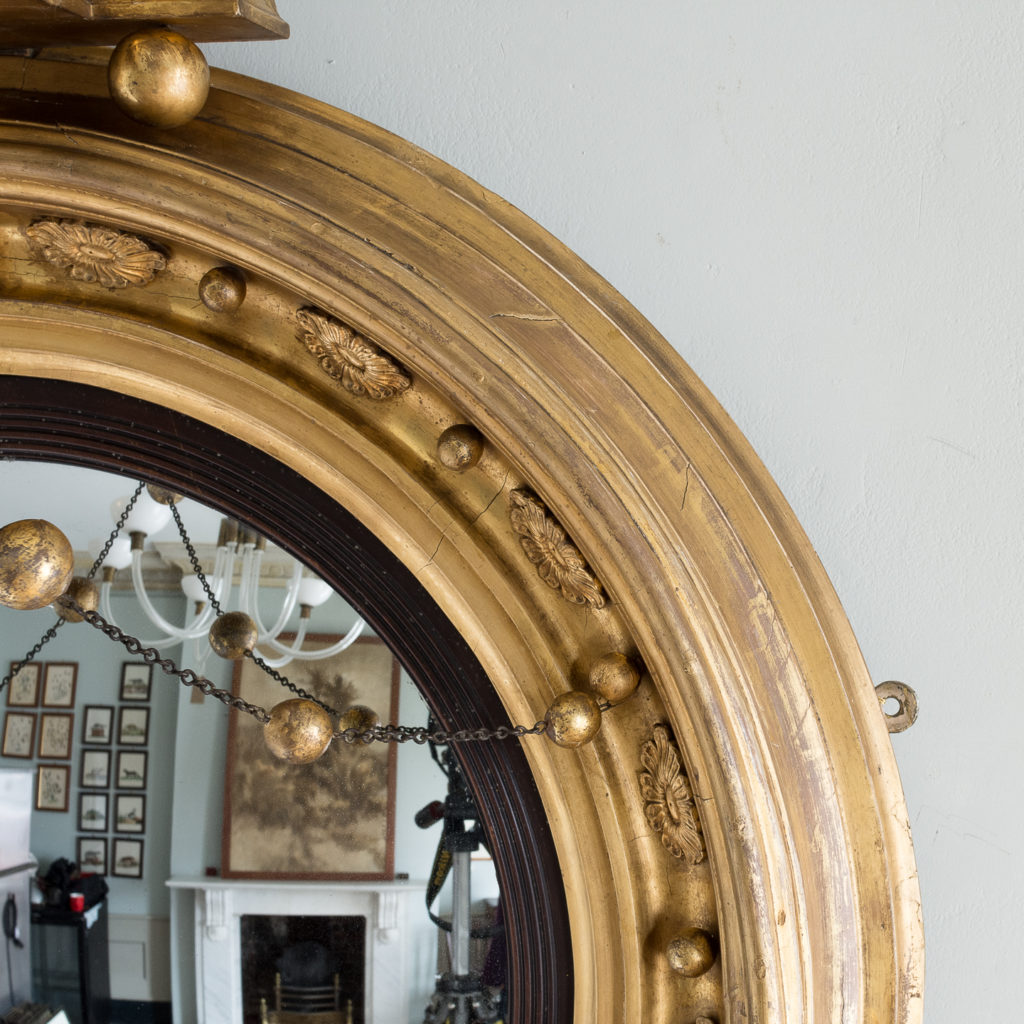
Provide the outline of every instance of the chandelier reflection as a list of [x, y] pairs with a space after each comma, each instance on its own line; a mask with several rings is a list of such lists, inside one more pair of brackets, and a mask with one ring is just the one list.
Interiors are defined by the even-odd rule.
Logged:
[[[366, 623], [360, 618], [331, 647], [303, 648], [313, 609], [323, 604], [332, 594], [331, 587], [294, 560], [285, 586], [262, 586], [267, 541], [262, 535], [227, 518], [221, 521], [212, 570], [203, 571], [175, 503], [168, 492], [152, 487], [115, 501], [111, 508], [116, 530], [103, 548], [101, 541], [93, 542], [91, 553], [102, 570], [99, 587], [99, 609], [107, 621], [116, 624], [111, 599], [117, 571], [130, 569], [131, 588], [145, 616], [161, 634], [141, 641], [146, 646], [161, 648], [181, 643], [193, 663], [201, 669], [211, 651], [207, 638], [220, 604], [241, 611], [255, 623], [258, 635], [254, 651], [270, 668], [280, 669], [293, 660], [319, 660], [332, 657], [349, 647], [361, 634]], [[192, 606], [181, 626], [166, 619], [154, 605], [145, 577], [143, 557], [147, 539], [162, 531], [173, 519], [194, 571], [182, 575], [180, 586]], [[297, 607], [300, 615], [296, 629], [287, 628]], [[278, 606], [269, 617], [265, 611], [273, 602]], [[287, 630], [291, 639], [281, 639]]]

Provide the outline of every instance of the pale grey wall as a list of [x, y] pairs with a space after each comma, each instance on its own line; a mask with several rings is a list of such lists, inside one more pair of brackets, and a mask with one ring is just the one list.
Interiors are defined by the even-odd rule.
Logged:
[[734, 2], [569, 0], [338, 3], [334, 0], [278, 0], [293, 33], [289, 42], [209, 48], [214, 61], [349, 109], [433, 151], [520, 207], [574, 249], [652, 320], [704, 379], [746, 433], [791, 502], [837, 587], [875, 679], [900, 678], [918, 689], [922, 716], [912, 731], [894, 739], [916, 838], [928, 935], [928, 1020], [943, 1024], [981, 1016], [1016, 1019], [1017, 927], [1024, 902], [1024, 878], [1016, 867], [1024, 839], [1019, 803], [1022, 756], [1017, 724], [1022, 711], [1021, 623], [1024, 379], [1021, 239], [1024, 235], [1024, 43], [1019, 5], [966, 0]]

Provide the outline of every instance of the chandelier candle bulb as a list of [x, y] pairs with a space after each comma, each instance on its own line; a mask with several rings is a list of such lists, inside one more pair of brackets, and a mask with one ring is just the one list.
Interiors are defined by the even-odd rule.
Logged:
[[214, 622], [209, 631], [209, 643], [217, 655], [228, 660], [241, 660], [255, 647], [258, 640], [258, 631], [255, 623], [251, 617], [243, 612], [234, 611], [220, 615]]
[[76, 576], [72, 578], [64, 593], [55, 600], [55, 610], [60, 618], [67, 622], [74, 623], [83, 621], [83, 616], [71, 607], [71, 600], [86, 612], [97, 610], [99, 602], [99, 591], [97, 587], [90, 579]]
[[558, 696], [552, 703], [544, 717], [547, 724], [546, 734], [550, 740], [559, 746], [570, 748], [578, 747], [592, 740], [599, 730], [601, 723], [601, 711], [597, 698], [589, 692], [581, 691], [569, 691]]
[[320, 758], [330, 745], [334, 731], [329, 714], [313, 701], [297, 698], [281, 702], [271, 710], [269, 720], [264, 727], [264, 737], [268, 748], [275, 757], [293, 764], [308, 764]]
[[58, 528], [47, 521], [38, 519], [26, 519], [9, 523], [0, 530], [0, 604], [19, 610], [38, 609], [50, 604], [65, 591], [73, 575], [74, 553], [70, 542]]

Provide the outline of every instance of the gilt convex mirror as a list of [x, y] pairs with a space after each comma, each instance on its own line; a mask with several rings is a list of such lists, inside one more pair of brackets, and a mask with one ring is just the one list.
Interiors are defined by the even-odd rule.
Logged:
[[[207, 103], [191, 122], [170, 130], [129, 120], [109, 98], [104, 55], [76, 61], [17, 55], [0, 59], [0, 326], [5, 374], [48, 381], [22, 418], [29, 435], [81, 404], [64, 386], [118, 392], [215, 430], [282, 465], [322, 494], [323, 544], [343, 519], [370, 533], [419, 596], [399, 616], [437, 636], [416, 656], [464, 711], [490, 707], [516, 721], [533, 721], [561, 691], [586, 686], [593, 662], [614, 651], [645, 666], [638, 692], [578, 751], [524, 743], [516, 769], [471, 768], [476, 785], [493, 785], [489, 815], [515, 820], [527, 843], [547, 832], [552, 856], [538, 856], [542, 887], [520, 895], [526, 917], [510, 933], [521, 992], [517, 1020], [687, 1020], [920, 1019], [921, 934], [914, 865], [895, 765], [876, 697], [835, 594], [781, 495], [734, 426], [676, 354], [620, 296], [536, 225], [450, 168], [377, 128], [300, 96], [216, 71]], [[89, 230], [84, 244], [150, 267], [142, 280], [100, 282], [65, 256]], [[688, 961], [686, 941], [696, 928], [713, 938], [711, 960]], [[101, 432], [111, 452], [135, 445], [131, 416], [120, 430]], [[509, 888], [532, 876], [525, 858], [505, 865]], [[515, 810], [518, 790], [535, 788], [540, 811]], [[466, 457], [438, 442], [463, 429]], [[675, 827], [691, 810], [699, 840]], [[291, 507], [279, 532], [288, 534], [303, 508]]]

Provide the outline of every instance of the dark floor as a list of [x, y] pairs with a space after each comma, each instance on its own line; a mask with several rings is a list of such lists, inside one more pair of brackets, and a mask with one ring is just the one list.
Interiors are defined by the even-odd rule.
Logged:
[[139, 1002], [120, 1000], [112, 1000], [110, 1004], [110, 1013], [109, 1024], [172, 1024], [171, 1003]]

